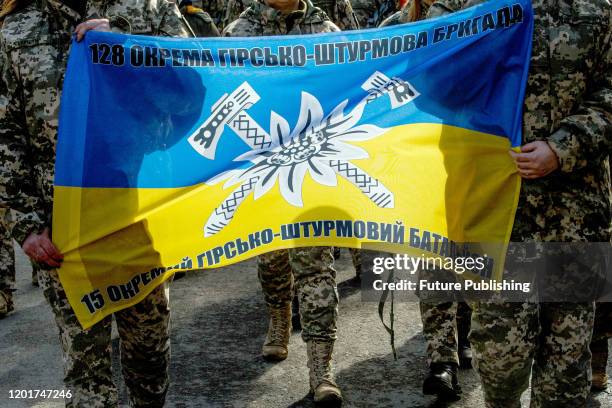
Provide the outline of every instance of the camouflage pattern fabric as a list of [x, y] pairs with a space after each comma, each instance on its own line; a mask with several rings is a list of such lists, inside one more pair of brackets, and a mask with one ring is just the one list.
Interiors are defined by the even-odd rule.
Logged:
[[471, 318], [471, 309], [465, 302], [448, 302], [431, 304], [426, 302], [419, 302], [421, 316], [423, 327], [423, 333], [426, 341], [427, 359], [429, 366], [433, 363], [452, 363], [459, 364], [458, 351], [458, 338], [460, 329], [465, 332], [469, 331]]
[[314, 6], [319, 8], [325, 12], [333, 23], [337, 25], [342, 31], [359, 29], [360, 27], [352, 7], [350, 0], [313, 0]]
[[[60, 91], [65, 69], [72, 32], [83, 17], [58, 0], [39, 0], [19, 11], [6, 17], [0, 35], [0, 172], [0, 204], [20, 212], [12, 222], [12, 235], [21, 244], [29, 234], [51, 226], [52, 192]], [[67, 301], [56, 271], [42, 270], [40, 279], [45, 295], [55, 315], [64, 356], [66, 387], [72, 391], [73, 398], [66, 402], [67, 406], [104, 407], [117, 405], [117, 394], [110, 372], [110, 317], [88, 330], [82, 330]], [[123, 370], [132, 406], [143, 407], [162, 407], [168, 385], [169, 333], [169, 315], [167, 294], [161, 286], [139, 304], [115, 314], [121, 339]], [[87, 3], [86, 15], [109, 18], [113, 30], [142, 34], [187, 36], [178, 7], [172, 2], [161, 0], [137, 1], [112, 1], [92, 0]]]
[[187, 28], [190, 30], [190, 34], [195, 37], [216, 37], [220, 36], [220, 33], [209, 14], [204, 11], [200, 8], [188, 4], [180, 7], [181, 12], [186, 21]]
[[362, 273], [362, 255], [361, 255], [364, 250], [352, 248], [348, 248], [356, 274], [357, 277], [360, 277]]
[[202, 9], [209, 14], [219, 31], [223, 31], [228, 25], [239, 17], [241, 13], [251, 6], [257, 0], [203, 0], [199, 1], [193, 1], [193, 5]]
[[[312, 4], [322, 10], [336, 26], [342, 30], [351, 30], [358, 29], [359, 25], [356, 17], [351, 5], [350, 0], [313, 0]], [[256, 0], [228, 0], [228, 14], [226, 18], [226, 23], [228, 24], [238, 18], [245, 10], [256, 2]]]
[[[390, 26], [394, 25], [407, 23], [424, 19], [430, 7], [434, 0], [409, 0], [401, 9], [390, 16], [380, 23], [380, 27]], [[415, 6], [415, 2], [418, 2], [418, 10]]]
[[395, 13], [399, 7], [396, 0], [351, 0], [352, 6], [358, 21], [360, 28], [374, 28], [379, 26], [383, 20]]
[[[612, 6], [609, 0], [560, 0], [552, 2], [535, 0], [533, 4], [535, 17], [532, 55], [523, 115], [523, 144], [538, 140], [546, 140], [560, 160], [560, 169], [543, 178], [523, 181], [512, 237], [512, 241], [610, 242], [610, 181], [609, 158], [612, 124], [612, 53], [610, 49], [612, 30]], [[536, 304], [496, 302], [477, 303], [473, 312], [470, 337], [476, 366], [483, 385], [487, 407], [520, 407], [519, 397], [527, 387], [532, 372], [532, 407], [571, 407], [586, 406], [590, 385], [590, 352], [588, 347], [593, 329], [594, 311], [592, 303], [548, 303]], [[427, 17], [434, 17], [480, 2], [471, 0], [444, 0], [433, 3]]]
[[26, 6], [34, 0], [2, 0], [0, 7], [0, 26], [6, 16]]
[[15, 288], [15, 265], [14, 258], [13, 241], [11, 237], [7, 223], [8, 212], [4, 209], [0, 209], [0, 318], [14, 309], [13, 300], [13, 292]]
[[[118, 393], [112, 378], [111, 365], [111, 336], [112, 316], [107, 317], [86, 331], [81, 328], [67, 299], [56, 270], [40, 270], [40, 280], [44, 294], [52, 309], [59, 330], [64, 359], [64, 385], [73, 392], [72, 398], [66, 402], [66, 407], [118, 407]], [[168, 369], [170, 354], [168, 290], [164, 284], [157, 288], [141, 302], [134, 306], [114, 314], [121, 341], [120, 345], [122, 372], [127, 386], [130, 403], [132, 407], [162, 407], [169, 384]]]
[[[458, 350], [459, 336], [459, 330], [463, 330], [464, 335], [470, 330], [471, 308], [464, 302], [448, 302], [449, 296], [448, 292], [426, 291], [419, 291], [419, 305], [423, 328], [423, 332], [426, 342], [427, 359], [429, 366], [433, 363], [452, 363], [459, 364]], [[444, 270], [423, 270], [418, 271], [418, 279], [433, 282], [445, 282], [456, 283], [458, 279], [455, 273]]]
[[[299, 299], [302, 328], [302, 336], [305, 341], [318, 339], [323, 340], [335, 339], [338, 297], [335, 279], [336, 272], [333, 268], [333, 257], [331, 247], [312, 247], [275, 251], [258, 256], [258, 274], [267, 304], [272, 307], [280, 307], [290, 304], [293, 297], [293, 286], [295, 280], [295, 290]], [[223, 36], [250, 36], [321, 33], [339, 30], [320, 9], [314, 7], [309, 0], [301, 1], [298, 10], [285, 15], [267, 5], [261, 0], [252, 5], [224, 30]]]
[[299, 9], [288, 14], [284, 14], [277, 10], [266, 5], [264, 0], [258, 0], [242, 13], [239, 18], [228, 25], [224, 30], [223, 36], [239, 37], [277, 35], [292, 35], [307, 34], [339, 31], [338, 27], [330, 21], [328, 17], [319, 9], [314, 7], [309, 0], [300, 0]]
[[125, 33], [136, 34], [164, 36], [174, 36], [187, 37], [188, 33], [182, 22], [180, 11], [174, 2], [169, 0], [129, 0], [125, 1], [115, 0], [87, 0], [87, 16], [96, 16], [109, 18], [113, 31]]
[[333, 267], [334, 262], [331, 247], [309, 247], [269, 252], [258, 257], [258, 275], [264, 294], [265, 301], [270, 307], [279, 308], [290, 304], [295, 290], [299, 303], [300, 318], [302, 327], [302, 337], [304, 341], [315, 340], [327, 341], [336, 339], [336, 325], [338, 310], [338, 294], [335, 280], [336, 272]]
[[586, 405], [590, 387], [590, 365], [591, 353], [589, 349], [594, 317], [592, 304], [570, 303], [543, 303], [539, 305], [532, 303], [481, 303], [476, 304], [473, 312], [470, 339], [474, 356], [475, 367], [481, 379], [487, 407], [520, 407], [520, 396], [527, 389], [531, 372], [531, 407], [581, 407]]

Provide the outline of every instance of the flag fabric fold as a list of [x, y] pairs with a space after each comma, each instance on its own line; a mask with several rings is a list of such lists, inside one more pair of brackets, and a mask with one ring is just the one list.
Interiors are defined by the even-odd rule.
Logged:
[[[63, 91], [55, 177], [53, 240], [66, 257], [59, 273], [69, 300], [84, 328], [113, 312], [134, 304], [178, 270], [220, 267], [280, 248], [321, 245], [361, 248], [376, 245], [387, 251], [452, 257], [461, 255], [461, 243], [508, 243], [521, 182], [507, 150], [520, 145], [522, 102], [527, 78], [533, 21], [530, 1], [493, 1], [442, 18], [380, 29], [301, 36], [200, 39], [175, 39], [90, 32], [82, 42], [73, 44]], [[481, 276], [500, 276], [504, 253], [493, 251]]]

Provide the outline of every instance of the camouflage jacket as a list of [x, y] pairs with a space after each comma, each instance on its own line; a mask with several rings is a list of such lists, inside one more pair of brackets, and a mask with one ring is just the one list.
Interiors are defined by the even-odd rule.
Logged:
[[[21, 244], [29, 234], [51, 225], [55, 152], [58, 125], [59, 99], [72, 33], [76, 25], [83, 19], [81, 15], [56, 0], [37, 0], [23, 9], [6, 17], [0, 33], [0, 206], [12, 208], [21, 213], [13, 222], [13, 236]], [[128, 30], [133, 33], [159, 35], [187, 36], [177, 6], [167, 0], [129, 1], [88, 1], [86, 13], [91, 16], [109, 17], [114, 30]]]
[[[523, 181], [512, 239], [518, 242], [527, 240], [548, 241], [609, 241], [611, 216], [609, 158], [612, 140], [612, 3], [608, 0], [533, 0], [534, 24], [533, 46], [530, 70], [523, 109], [523, 144], [538, 140], [547, 141], [559, 159], [560, 169], [542, 178]], [[480, 2], [472, 0], [443, 0], [433, 3], [427, 17], [435, 17]]]
[[195, 6], [198, 2], [202, 3], [201, 8], [210, 15], [218, 29], [222, 32], [227, 25], [238, 18], [242, 12], [243, 12], [255, 2], [255, 0], [203, 0], [201, 1], [193, 1]]
[[193, 37], [217, 37], [221, 34], [210, 16], [200, 8], [190, 5], [180, 7], [180, 10], [185, 20], [188, 29]]
[[228, 25], [223, 32], [223, 36], [239, 37], [277, 35], [293, 34], [293, 35], [318, 33], [339, 31], [339, 28], [329, 20], [328, 16], [320, 9], [313, 6], [310, 0], [301, 0], [299, 9], [288, 14], [284, 14], [273, 8], [266, 5], [263, 0], [259, 0], [241, 14], [239, 18]]
[[320, 8], [327, 14], [331, 21], [339, 27], [342, 31], [359, 29], [360, 27], [353, 9], [349, 0], [313, 0], [314, 6]]
[[354, 12], [357, 18], [360, 28], [372, 28], [377, 27], [388, 17], [395, 13], [399, 7], [397, 0], [351, 0]]
[[[433, 2], [433, 0], [411, 0], [407, 2], [401, 10], [396, 12], [389, 17], [384, 20], [380, 25], [380, 27], [390, 26], [394, 25], [407, 23], [424, 19], [427, 15], [429, 8]], [[419, 1], [420, 5], [419, 15], [415, 18], [411, 18], [410, 14], [411, 6], [414, 1]]]
[[[342, 30], [352, 30], [359, 29], [359, 25], [355, 14], [351, 5], [350, 0], [313, 0], [312, 3], [314, 6], [319, 8], [326, 13], [330, 20]], [[241, 13], [245, 11], [248, 7], [256, 2], [255, 0], [228, 0], [228, 14], [226, 18], [227, 25], [239, 17]]]

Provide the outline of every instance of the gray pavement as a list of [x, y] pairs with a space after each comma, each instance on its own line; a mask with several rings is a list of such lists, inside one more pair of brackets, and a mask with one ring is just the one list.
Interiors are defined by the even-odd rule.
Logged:
[[[298, 333], [294, 333], [291, 339], [288, 360], [275, 364], [267, 363], [258, 355], [267, 325], [264, 307], [253, 260], [216, 270], [194, 272], [174, 283], [171, 290], [172, 304], [172, 342], [171, 385], [167, 400], [167, 407], [250, 407], [265, 408], [288, 407], [313, 407], [309, 398], [305, 346]], [[399, 359], [395, 361], [391, 353], [388, 336], [378, 319], [376, 303], [362, 303], [359, 290], [351, 282], [354, 272], [346, 252], [337, 263], [341, 298], [338, 339], [335, 354], [337, 380], [346, 398], [345, 407], [446, 407], [446, 403], [421, 395], [421, 383], [425, 373], [424, 342], [417, 303], [396, 303], [396, 341]], [[51, 313], [43, 298], [41, 290], [31, 285], [29, 267], [23, 255], [19, 252], [16, 312], [0, 321], [0, 407], [58, 407], [64, 404], [58, 400], [9, 400], [9, 389], [62, 389], [62, 372], [61, 353]], [[460, 371], [460, 382], [464, 390], [463, 399], [447, 406], [460, 408], [476, 408], [484, 406], [477, 376], [472, 370]], [[593, 397], [588, 407], [612, 407], [612, 394], [605, 392]], [[113, 358], [117, 383], [121, 383], [117, 358]], [[120, 394], [124, 405], [126, 401], [125, 388], [121, 385]], [[524, 397], [524, 406], [528, 406], [528, 391]], [[113, 346], [116, 351], [118, 339], [113, 339]]]

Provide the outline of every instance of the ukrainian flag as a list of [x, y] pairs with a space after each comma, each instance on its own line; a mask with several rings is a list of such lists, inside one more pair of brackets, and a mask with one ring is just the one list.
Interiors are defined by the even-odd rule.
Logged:
[[[379, 244], [389, 251], [452, 256], [456, 242], [508, 243], [521, 182], [507, 151], [521, 143], [521, 110], [531, 48], [532, 10], [528, 0], [490, 2], [443, 18], [389, 28], [304, 36], [187, 40], [90, 32], [82, 43], [73, 43], [63, 93], [56, 167], [53, 240], [66, 257], [59, 274], [71, 304], [84, 328], [115, 311], [136, 303], [177, 270], [225, 266], [279, 248], [319, 245], [354, 247]], [[491, 263], [499, 266], [504, 256], [499, 254]]]

